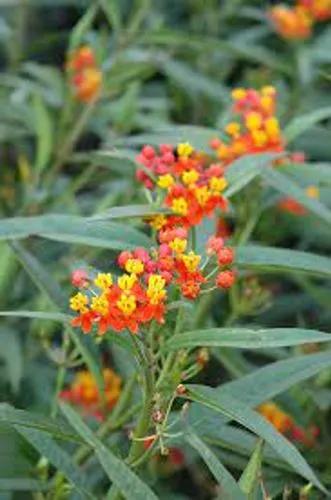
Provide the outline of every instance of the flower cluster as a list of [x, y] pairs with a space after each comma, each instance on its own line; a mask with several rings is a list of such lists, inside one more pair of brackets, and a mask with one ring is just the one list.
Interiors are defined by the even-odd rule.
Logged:
[[122, 251], [118, 258], [118, 267], [125, 272], [115, 279], [110, 273], [98, 273], [93, 279], [83, 270], [76, 270], [72, 276], [72, 283], [80, 289], [70, 300], [70, 308], [78, 314], [72, 321], [73, 326], [81, 327], [84, 332], [89, 333], [93, 325], [97, 326], [100, 336], [110, 329], [118, 332], [127, 329], [135, 335], [141, 326], [154, 320], [162, 324], [164, 320], [169, 289], [178, 289], [182, 297], [193, 300], [199, 296], [203, 284], [210, 283], [213, 275], [218, 273], [212, 287], [226, 289], [231, 287], [235, 280], [235, 273], [230, 268], [234, 260], [234, 252], [232, 248], [225, 246], [222, 238], [212, 237], [207, 244], [207, 251], [208, 257], [205, 264], [213, 264], [213, 271], [205, 277], [201, 263], [202, 257], [188, 248], [187, 230], [183, 228], [161, 230], [159, 234], [159, 245], [149, 252], [143, 248], [138, 248], [133, 251]]
[[227, 166], [236, 159], [246, 154], [252, 153], [271, 152], [283, 152], [285, 147], [285, 143], [281, 133], [279, 122], [275, 115], [276, 107], [276, 89], [271, 86], [266, 86], [259, 90], [239, 88], [233, 90], [232, 95], [234, 101], [233, 108], [233, 113], [237, 118], [227, 124], [224, 131], [226, 135], [226, 140], [222, 141], [216, 138], [211, 141], [210, 145], [215, 150], [223, 168]]
[[114, 407], [120, 395], [121, 389], [121, 379], [114, 371], [109, 368], [105, 368], [103, 371], [104, 385], [105, 390], [104, 397], [104, 402], [99, 392], [96, 381], [90, 372], [86, 370], [78, 371], [69, 387], [61, 392], [60, 397], [64, 400], [69, 401], [80, 408], [87, 414], [102, 419], [103, 415], [103, 406], [109, 411]]
[[93, 50], [88, 46], [82, 46], [71, 54], [67, 63], [67, 68], [71, 75], [71, 83], [74, 90], [75, 97], [80, 101], [85, 102], [89, 102], [96, 98], [100, 93], [102, 82], [102, 73], [97, 64]]
[[151, 225], [157, 230], [179, 226], [185, 228], [189, 228], [200, 223], [204, 217], [212, 215], [217, 207], [224, 211], [227, 205], [223, 192], [227, 186], [227, 182], [224, 176], [224, 170], [220, 163], [210, 163], [209, 158], [205, 154], [195, 151], [189, 143], [181, 143], [175, 148], [169, 145], [160, 145], [158, 152], [152, 146], [144, 146], [136, 160], [144, 167], [137, 170], [137, 179], [144, 184], [146, 188], [154, 191], [162, 200], [162, 204], [174, 213], [169, 216], [160, 215], [151, 219]]
[[267, 420], [282, 434], [287, 435], [291, 439], [300, 443], [306, 446], [313, 446], [320, 430], [315, 426], [310, 426], [307, 430], [297, 425], [292, 417], [281, 409], [278, 405], [270, 401], [259, 406], [258, 412]]
[[292, 7], [280, 4], [270, 9], [269, 16], [276, 32], [285, 39], [294, 40], [302, 40], [311, 36], [313, 27], [316, 21], [317, 22], [325, 21], [331, 18], [331, 0], [297, 0], [296, 5]]

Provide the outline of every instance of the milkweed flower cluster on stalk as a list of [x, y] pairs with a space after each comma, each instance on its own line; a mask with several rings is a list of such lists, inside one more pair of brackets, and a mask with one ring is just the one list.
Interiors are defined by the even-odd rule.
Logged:
[[295, 6], [291, 7], [286, 5], [280, 4], [273, 7], [269, 10], [269, 17], [273, 25], [276, 32], [282, 37], [289, 40], [303, 40], [310, 37], [315, 23], [329, 20], [331, 17], [331, 0], [297, 0]]
[[102, 373], [104, 381], [104, 400], [101, 396], [95, 379], [91, 373], [87, 370], [82, 370], [76, 373], [73, 380], [68, 388], [67, 388], [60, 393], [60, 398], [71, 403], [80, 408], [86, 415], [93, 416], [101, 420], [103, 419], [103, 411], [106, 410], [107, 412], [111, 411], [117, 402], [121, 392], [121, 386], [122, 382], [120, 377], [110, 368], [104, 368]]
[[235, 119], [228, 123], [225, 127], [226, 140], [221, 140], [217, 138], [211, 140], [210, 145], [215, 151], [223, 168], [228, 166], [235, 160], [246, 154], [254, 153], [275, 152], [284, 152], [285, 148], [285, 141], [282, 135], [278, 119], [275, 115], [276, 109], [276, 100], [277, 94], [276, 89], [272, 86], [264, 86], [261, 90], [238, 88], [234, 89], [232, 93], [233, 103], [232, 109]]
[[69, 55], [68, 61], [66, 66], [68, 71], [69, 71], [71, 83], [76, 99], [82, 102], [87, 103], [93, 100], [100, 94], [102, 83], [102, 73], [98, 65], [92, 48], [88, 46], [82, 46]]
[[208, 164], [207, 156], [194, 151], [190, 144], [184, 143], [176, 147], [160, 146], [158, 154], [152, 146], [145, 146], [139, 156], [146, 169], [152, 172], [153, 182], [143, 169], [138, 171], [138, 177], [149, 189], [156, 190], [162, 204], [171, 209], [169, 215], [160, 214], [152, 217], [149, 221], [156, 231], [155, 246], [148, 251], [143, 247], [121, 252], [117, 260], [119, 277], [108, 273], [99, 273], [93, 276], [82, 270], [76, 270], [72, 275], [72, 284], [80, 289], [70, 300], [70, 308], [78, 314], [71, 323], [87, 333], [95, 326], [101, 336], [109, 330], [119, 332], [127, 329], [135, 335], [146, 325], [154, 320], [160, 324], [164, 323], [169, 301], [174, 297], [182, 297], [189, 300], [196, 300], [201, 293], [206, 293], [217, 288], [224, 289], [230, 288], [235, 280], [235, 274], [231, 267], [235, 258], [233, 249], [225, 245], [223, 238], [214, 236], [209, 239], [204, 257], [196, 252], [191, 244], [190, 231], [192, 227], [200, 223], [205, 216], [212, 215], [218, 207], [225, 210], [227, 203], [222, 193], [227, 184], [223, 174], [223, 169], [218, 163]]
[[212, 215], [217, 207], [224, 211], [227, 207], [227, 202], [222, 193], [228, 185], [224, 175], [224, 169], [219, 162], [211, 163], [207, 155], [200, 152], [195, 151], [189, 143], [181, 143], [176, 149], [169, 145], [161, 145], [158, 151], [150, 146], [145, 146], [137, 157], [137, 161], [143, 165], [145, 169], [137, 169], [137, 179], [144, 184], [146, 188], [155, 192], [162, 200], [162, 204], [172, 210], [174, 214], [167, 217], [161, 215], [151, 220], [151, 224], [156, 230], [177, 226], [189, 228], [200, 223], [204, 217]]

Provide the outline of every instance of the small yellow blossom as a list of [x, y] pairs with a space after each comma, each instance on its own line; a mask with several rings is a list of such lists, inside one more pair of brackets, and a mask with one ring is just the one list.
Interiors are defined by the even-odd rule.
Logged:
[[135, 296], [131, 294], [127, 295], [126, 293], [122, 293], [119, 299], [116, 303], [117, 306], [123, 313], [124, 314], [128, 316], [132, 314], [136, 309], [137, 305], [136, 304], [136, 300]]
[[227, 187], [228, 183], [225, 177], [211, 177], [209, 181], [209, 186], [211, 190], [217, 193], [223, 192], [226, 187]]
[[128, 273], [141, 274], [144, 272], [144, 266], [143, 262], [139, 259], [129, 258], [125, 264], [125, 269]]
[[182, 259], [185, 265], [185, 266], [189, 272], [195, 272], [199, 265], [201, 260], [201, 256], [196, 254], [192, 251], [191, 251], [186, 255], [182, 255]]
[[88, 310], [87, 306], [89, 302], [88, 297], [80, 292], [77, 293], [77, 294], [70, 298], [70, 308], [74, 311], [81, 312], [79, 313], [84, 313], [88, 311]]
[[157, 183], [158, 186], [163, 189], [167, 189], [174, 185], [175, 181], [172, 175], [170, 174], [165, 174], [163, 175], [162, 175], [158, 178]]
[[187, 215], [188, 211], [188, 204], [184, 197], [180, 197], [178, 198], [174, 198], [171, 206], [173, 211], [183, 216]]
[[132, 289], [135, 284], [137, 280], [137, 276], [134, 274], [129, 275], [125, 274], [118, 278], [118, 285], [120, 289], [124, 291], [128, 291]]
[[102, 294], [102, 295], [95, 297], [92, 298], [91, 306], [91, 310], [92, 310], [102, 315], [107, 315], [109, 309], [109, 305], [106, 294]]
[[94, 281], [94, 284], [98, 287], [103, 290], [107, 290], [112, 284], [113, 283], [112, 276], [110, 273], [98, 273], [98, 274]]
[[183, 183], [186, 185], [190, 185], [196, 183], [199, 178], [199, 174], [196, 169], [193, 169], [183, 172], [182, 177]]
[[185, 252], [187, 247], [187, 240], [176, 237], [174, 240], [169, 243], [170, 248], [177, 254], [181, 254]]
[[180, 157], [184, 157], [184, 158], [188, 157], [192, 154], [194, 150], [190, 143], [186, 142], [187, 143], [180, 143], [177, 147], [177, 152], [179, 156]]

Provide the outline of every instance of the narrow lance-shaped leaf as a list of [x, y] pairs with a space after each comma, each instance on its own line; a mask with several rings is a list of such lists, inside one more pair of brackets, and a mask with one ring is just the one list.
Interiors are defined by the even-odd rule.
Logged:
[[192, 430], [189, 430], [184, 439], [197, 451], [208, 467], [210, 471], [218, 482], [220, 489], [221, 498], [225, 500], [244, 500], [245, 498], [237, 483], [233, 477], [218, 459], [214, 453], [210, 449]]
[[[11, 245], [16, 254], [19, 258], [24, 267], [40, 290], [48, 296], [55, 306], [61, 309], [65, 307], [65, 299], [60, 288], [57, 283], [45, 269], [35, 256], [23, 248], [19, 242], [13, 241]], [[98, 360], [99, 357], [96, 346], [90, 338], [84, 338], [79, 336], [77, 332], [68, 326], [67, 329], [70, 336], [95, 379], [100, 393], [103, 398], [104, 392], [104, 380]]]
[[303, 457], [296, 448], [265, 419], [247, 406], [226, 394], [219, 394], [210, 387], [195, 385], [187, 385], [189, 398], [200, 403], [236, 421], [262, 438], [288, 463], [289, 463], [296, 472], [306, 479], [311, 482], [322, 491], [326, 493], [325, 489], [311, 468]]
[[82, 438], [74, 432], [63, 422], [60, 423], [53, 419], [39, 416], [24, 410], [16, 409], [5, 403], [0, 403], [0, 422], [6, 423], [12, 426], [17, 425], [21, 427], [40, 430], [46, 432], [56, 438], [80, 443], [84, 442]]
[[286, 346], [297, 345], [314, 342], [331, 342], [331, 335], [313, 330], [293, 328], [259, 329], [235, 328], [224, 328], [214, 328], [181, 333], [173, 336], [165, 345], [165, 350], [176, 350], [184, 348], [193, 348], [198, 346], [217, 347], [235, 347], [243, 349], [279, 347]]
[[242, 189], [255, 178], [263, 172], [272, 161], [282, 156], [282, 155], [274, 153], [257, 153], [259, 154], [246, 155], [234, 161], [226, 170], [225, 176], [229, 184], [224, 193], [225, 197], [230, 197]]
[[287, 272], [303, 273], [327, 278], [331, 278], [331, 259], [320, 255], [299, 251], [280, 248], [265, 247], [254, 245], [237, 247], [235, 261], [239, 267], [253, 269], [257, 271], [280, 272]]
[[73, 462], [71, 457], [45, 432], [38, 430], [25, 428], [15, 424], [15, 429], [35, 448], [39, 451], [40, 454], [48, 459], [50, 463], [58, 469], [67, 479], [75, 489], [75, 492], [79, 494], [80, 498], [93, 498], [92, 494], [86, 489], [86, 484], [87, 482], [82, 473]]
[[288, 141], [286, 142], [291, 142], [295, 139], [300, 135], [311, 128], [316, 124], [323, 120], [327, 119], [331, 117], [331, 106], [326, 108], [319, 109], [304, 115], [295, 117], [284, 129], [284, 135]]
[[98, 214], [88, 219], [93, 222], [100, 220], [106, 220], [128, 218], [142, 218], [149, 217], [155, 215], [162, 214], [166, 214], [173, 213], [168, 209], [160, 207], [155, 207], [152, 205], [131, 205], [127, 206], [112, 207], [109, 211], [104, 213]]
[[41, 96], [37, 94], [33, 98], [34, 118], [36, 137], [36, 158], [34, 167], [37, 172], [41, 172], [47, 165], [50, 159], [52, 153], [53, 137], [53, 124], [48, 110]]
[[92, 432], [89, 428], [82, 420], [80, 416], [67, 404], [61, 402], [61, 408], [64, 414], [72, 426], [93, 449], [110, 480], [114, 483], [128, 500], [157, 500], [156, 496], [150, 488], [120, 459], [113, 454]]
[[262, 174], [266, 182], [285, 195], [293, 198], [313, 213], [322, 220], [328, 224], [331, 224], [331, 211], [318, 200], [310, 197], [296, 184], [287, 176], [274, 169], [269, 169]]
[[[250, 407], [255, 407], [268, 400], [287, 390], [294, 385], [307, 379], [317, 374], [321, 371], [331, 366], [331, 351], [321, 353], [306, 355], [271, 363], [248, 374], [238, 379], [223, 384], [219, 387], [214, 389], [215, 393], [220, 394], [225, 393], [232, 397], [239, 399]], [[202, 409], [200, 405], [193, 404], [190, 409], [188, 416], [190, 425], [202, 429], [202, 426], [208, 430], [212, 429], [213, 413], [206, 408]], [[228, 418], [219, 416], [221, 420], [220, 425], [227, 422]]]
[[126, 249], [138, 246], [148, 247], [151, 244], [149, 238], [136, 229], [128, 225], [105, 221], [100, 221], [91, 223], [91, 219], [76, 216], [66, 215], [49, 214], [35, 217], [19, 217], [0, 219], [0, 240], [13, 240], [27, 238], [33, 236], [37, 236], [61, 242], [106, 248], [118, 250]]
[[258, 485], [259, 477], [261, 470], [264, 443], [263, 440], [259, 440], [247, 465], [240, 478], [239, 484], [240, 488], [245, 494], [248, 500], [255, 500], [255, 492]]

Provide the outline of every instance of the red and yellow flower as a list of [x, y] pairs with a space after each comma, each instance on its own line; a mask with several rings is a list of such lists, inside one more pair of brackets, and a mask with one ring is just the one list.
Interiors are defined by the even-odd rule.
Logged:
[[235, 160], [246, 154], [252, 153], [271, 152], [283, 152], [285, 148], [285, 142], [281, 132], [279, 122], [275, 115], [276, 105], [276, 91], [274, 87], [270, 86], [265, 86], [259, 91], [251, 89], [238, 88], [232, 91], [233, 102], [233, 112], [236, 119], [228, 123], [225, 129], [226, 141], [222, 141], [216, 138], [211, 141], [210, 145], [215, 151], [221, 163], [220, 167], [223, 169], [228, 166]]
[[60, 397], [81, 408], [87, 414], [102, 419], [104, 410], [110, 411], [117, 402], [121, 392], [121, 378], [110, 368], [103, 369], [104, 387], [104, 399], [99, 391], [96, 381], [91, 373], [86, 370], [82, 370], [76, 373], [72, 382], [69, 387], [61, 392]]
[[204, 217], [212, 215], [217, 207], [224, 211], [227, 207], [227, 203], [223, 193], [227, 186], [227, 182], [224, 176], [224, 171], [219, 163], [211, 164], [207, 156], [195, 151], [189, 143], [181, 143], [175, 148], [168, 145], [161, 145], [158, 152], [150, 146], [145, 146], [136, 159], [144, 166], [136, 172], [138, 180], [144, 183], [146, 188], [157, 191], [162, 197], [163, 205], [173, 211], [173, 215], [166, 216], [160, 215], [150, 218], [149, 222], [157, 231], [165, 227], [173, 227], [178, 226], [188, 228], [199, 224]]
[[71, 83], [75, 96], [78, 100], [86, 103], [91, 101], [97, 97], [100, 93], [102, 84], [102, 73], [99, 68], [96, 61], [95, 55], [91, 47], [87, 46], [82, 46], [76, 50], [70, 55], [66, 66], [71, 76]]

